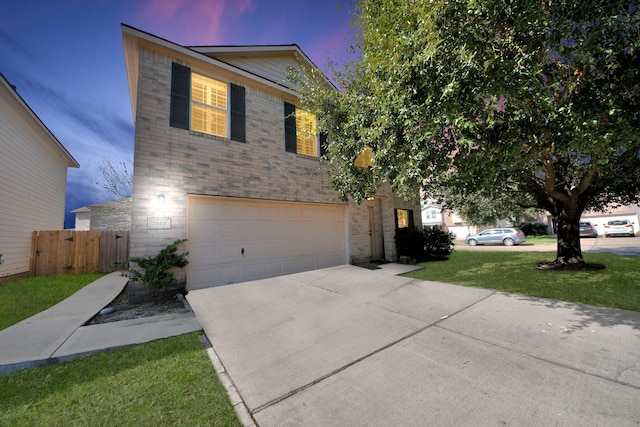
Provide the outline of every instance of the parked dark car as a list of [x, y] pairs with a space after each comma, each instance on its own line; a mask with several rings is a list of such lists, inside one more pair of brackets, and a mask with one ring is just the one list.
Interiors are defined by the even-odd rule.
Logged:
[[626, 219], [622, 220], [610, 220], [604, 227], [604, 236], [606, 237], [619, 235], [620, 236], [629, 236], [634, 237], [635, 233], [633, 225], [629, 220]]
[[596, 228], [589, 222], [581, 222], [580, 221], [579, 226], [580, 237], [591, 237], [596, 238], [598, 235]]
[[464, 242], [472, 246], [483, 244], [502, 244], [506, 246], [511, 246], [520, 244], [525, 242], [525, 235], [520, 229], [511, 227], [506, 227], [504, 228], [497, 228], [484, 230], [477, 234], [467, 236], [464, 240]]

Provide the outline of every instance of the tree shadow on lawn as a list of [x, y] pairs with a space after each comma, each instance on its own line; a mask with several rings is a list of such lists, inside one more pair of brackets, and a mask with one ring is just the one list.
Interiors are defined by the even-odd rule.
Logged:
[[627, 326], [633, 329], [640, 331], [640, 312], [594, 306], [590, 305], [543, 298], [523, 295], [518, 295], [518, 299], [534, 303], [553, 309], [564, 309], [573, 311], [579, 318], [579, 320], [574, 318], [570, 319], [571, 325], [566, 325], [568, 333], [583, 329], [591, 328], [594, 323], [606, 328], [612, 328], [618, 326]]

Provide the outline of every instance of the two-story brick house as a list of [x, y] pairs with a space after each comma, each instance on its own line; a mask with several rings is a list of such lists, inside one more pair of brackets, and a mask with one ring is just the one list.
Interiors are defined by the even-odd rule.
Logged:
[[287, 79], [287, 70], [301, 65], [314, 66], [298, 46], [225, 46], [185, 47], [123, 24], [123, 40], [135, 128], [135, 145], [131, 239], [131, 257], [151, 256], [176, 239], [188, 239], [189, 264], [186, 270], [188, 289], [233, 283], [343, 264], [396, 259], [394, 239], [396, 226], [420, 225], [419, 204], [399, 199], [387, 189], [381, 189], [361, 205], [340, 201], [320, 160], [324, 145], [315, 128], [315, 116], [296, 106], [299, 102], [295, 85]]

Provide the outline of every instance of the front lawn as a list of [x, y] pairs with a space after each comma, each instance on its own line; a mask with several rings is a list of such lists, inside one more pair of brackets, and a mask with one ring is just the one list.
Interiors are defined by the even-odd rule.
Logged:
[[536, 270], [536, 263], [540, 261], [552, 261], [555, 257], [555, 252], [467, 251], [461, 250], [452, 252], [448, 261], [421, 263], [426, 268], [405, 274], [406, 276], [422, 279], [492, 289], [507, 292], [626, 310], [640, 311], [640, 257], [626, 257], [605, 253], [584, 254], [585, 262], [605, 264], [605, 270], [590, 271], [580, 271]]
[[7, 426], [172, 426], [176, 425], [191, 426], [241, 426], [224, 388], [220, 382], [199, 339], [200, 331], [131, 347], [99, 353], [65, 363], [32, 369], [0, 377], [0, 425]]
[[46, 277], [32, 277], [17, 280], [0, 286], [0, 330], [10, 326], [49, 308], [65, 299], [85, 286], [103, 276], [103, 274], [79, 274], [77, 275], [70, 275]]
[[546, 235], [542, 236], [526, 236], [526, 244], [557, 244], [557, 236], [553, 235]]

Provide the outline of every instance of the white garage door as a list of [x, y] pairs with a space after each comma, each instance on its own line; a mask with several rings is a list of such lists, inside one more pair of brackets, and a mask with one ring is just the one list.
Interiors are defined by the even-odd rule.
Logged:
[[189, 264], [187, 268], [187, 288], [192, 289], [240, 282], [345, 264], [347, 260], [346, 251], [345, 206], [283, 202], [274, 202], [199, 196], [190, 196], [188, 207], [188, 232]]

